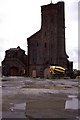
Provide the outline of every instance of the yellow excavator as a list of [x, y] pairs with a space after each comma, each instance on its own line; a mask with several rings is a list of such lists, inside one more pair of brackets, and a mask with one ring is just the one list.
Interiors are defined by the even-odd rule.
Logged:
[[65, 75], [65, 71], [66, 69], [60, 66], [50, 66], [50, 72], [53, 76], [54, 77], [63, 77]]
[[72, 79], [78, 78], [79, 75], [80, 77], [80, 73], [75, 74], [73, 71], [69, 71], [69, 70], [64, 68], [60, 66], [50, 66], [50, 72], [52, 76], [52, 78], [59, 78], [63, 77], [66, 78], [70, 77]]

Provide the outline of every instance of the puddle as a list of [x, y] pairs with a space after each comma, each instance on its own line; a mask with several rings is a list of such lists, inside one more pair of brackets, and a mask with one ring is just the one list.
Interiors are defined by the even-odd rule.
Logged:
[[72, 99], [71, 100], [67, 100], [65, 104], [65, 109], [75, 109], [73, 110], [79, 109], [78, 103], [78, 99], [77, 96], [73, 95], [69, 95], [68, 97]]
[[60, 101], [56, 101], [46, 100], [45, 101], [41, 101], [29, 102], [26, 104], [26, 111], [34, 109], [36, 110], [45, 109], [45, 110], [52, 109], [64, 109], [65, 105], [65, 100]]
[[67, 97], [72, 98], [77, 98], [77, 96], [75, 95], [70, 95]]
[[[68, 109], [72, 109], [76, 110], [79, 109], [78, 102], [79, 104], [78, 99], [76, 95], [69, 95], [68, 98], [72, 98], [71, 99], [64, 101], [60, 101], [60, 103], [57, 101], [52, 102], [52, 103], [48, 101], [43, 102], [39, 102], [38, 100], [38, 102], [34, 102], [27, 104], [27, 109], [31, 109], [35, 108], [36, 110], [36, 107], [39, 109], [43, 108], [44, 106], [46, 109], [50, 107], [50, 109], [53, 108], [53, 109], [56, 108], [60, 109], [63, 108]], [[17, 110], [25, 110], [26, 108], [26, 103], [21, 103], [19, 104], [14, 104], [14, 106], [10, 108], [12, 111]], [[57, 104], [57, 105], [56, 106], [56, 104]], [[64, 106], [65, 106], [65, 107], [64, 108]]]
[[26, 104], [27, 103], [22, 103], [18, 104], [14, 104], [13, 108], [12, 106], [11, 109], [12, 110], [16, 110], [14, 109], [19, 110], [25, 110]]
[[65, 105], [65, 109], [78, 109], [78, 99], [74, 99], [70, 100], [67, 100]]
[[50, 87], [50, 89], [58, 90], [62, 90], [66, 87], [62, 86], [56, 86], [55, 84], [51, 84]]

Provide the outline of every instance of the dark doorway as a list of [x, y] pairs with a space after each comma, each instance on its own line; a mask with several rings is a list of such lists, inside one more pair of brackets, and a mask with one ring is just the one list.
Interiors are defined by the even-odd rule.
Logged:
[[10, 72], [10, 76], [17, 76], [18, 74], [18, 68], [16, 67], [11, 67]]

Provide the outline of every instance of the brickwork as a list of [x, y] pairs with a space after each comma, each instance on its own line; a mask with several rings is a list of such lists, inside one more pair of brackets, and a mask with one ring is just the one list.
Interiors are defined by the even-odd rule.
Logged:
[[28, 73], [28, 59], [26, 54], [25, 56], [25, 51], [20, 48], [21, 47], [16, 47], [18, 48], [12, 48], [8, 50], [5, 51], [5, 57], [3, 61], [2, 62], [2, 75], [7, 76], [21, 76], [26, 75], [27, 77]]
[[[70, 63], [67, 58], [68, 58], [67, 53], [66, 55], [65, 44], [65, 19], [64, 6], [64, 2], [59, 2], [55, 4], [50, 3], [52, 4], [41, 6], [41, 18], [42, 22], [41, 25], [41, 29], [36, 33], [27, 39], [28, 43], [28, 68], [29, 72], [28, 75], [31, 76], [32, 76], [32, 70], [35, 68], [37, 78], [38, 77], [44, 77], [45, 75], [45, 69], [49, 68], [49, 65], [56, 65], [61, 66], [68, 69], [72, 69]], [[47, 72], [48, 74], [48, 71]]]
[[5, 57], [3, 61], [2, 62], [2, 74], [7, 76], [12, 75], [23, 75], [35, 77], [43, 77], [48, 78], [46, 77], [51, 77], [49, 69], [50, 64], [51, 65], [55, 65], [60, 66], [65, 68], [71, 72], [73, 69], [73, 62], [69, 61], [68, 59], [68, 55], [66, 54], [65, 45], [65, 15], [64, 8], [65, 10], [64, 2], [60, 1], [62, 2], [55, 3], [57, 4], [52, 4], [52, 3], [47, 5], [41, 6], [41, 29], [30, 37], [28, 39], [27, 37], [28, 47], [28, 55], [25, 55], [25, 51], [23, 50], [19, 47], [7, 50], [5, 53]]

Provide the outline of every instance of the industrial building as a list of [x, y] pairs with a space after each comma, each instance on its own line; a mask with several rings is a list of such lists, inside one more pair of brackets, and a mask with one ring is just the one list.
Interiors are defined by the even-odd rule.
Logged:
[[51, 3], [47, 5], [41, 6], [41, 29], [34, 34], [27, 38], [28, 50], [28, 55], [25, 55], [25, 51], [20, 48], [20, 47], [14, 49], [10, 49], [6, 51], [6, 55], [5, 58], [2, 63], [2, 74], [5, 75], [24, 75], [34, 77], [49, 77], [51, 76], [49, 67], [50, 65], [55, 66], [60, 66], [66, 69], [70, 72], [73, 70], [73, 62], [68, 60], [69, 56], [66, 54], [66, 50], [65, 45], [66, 47], [65, 38], [65, 5], [63, 1], [61, 1], [55, 4]]
[[71, 62], [67, 59], [69, 58], [67, 54], [66, 55], [65, 42], [65, 8], [64, 1], [63, 3], [62, 1], [55, 4], [51, 3], [47, 5], [41, 6], [41, 29], [37, 32], [27, 39], [28, 43], [28, 74], [29, 76], [38, 77], [49, 77], [50, 75], [49, 65], [54, 65], [61, 66], [69, 70], [70, 72], [73, 68], [73, 62]]
[[25, 56], [25, 51], [23, 50], [18, 46], [17, 48], [10, 48], [10, 49], [5, 51], [5, 57], [3, 61], [2, 62], [2, 75], [7, 76], [22, 76], [26, 75], [26, 77], [28, 72], [27, 71], [28, 65], [27, 67], [28, 63], [28, 58], [26, 54]]

